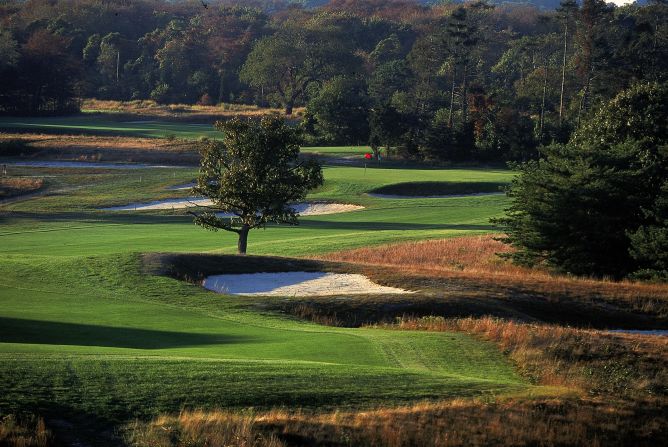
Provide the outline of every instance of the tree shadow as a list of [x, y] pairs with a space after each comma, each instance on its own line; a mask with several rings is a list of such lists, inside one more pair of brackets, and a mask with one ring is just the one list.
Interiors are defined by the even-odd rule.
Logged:
[[246, 343], [253, 340], [249, 337], [242, 337], [234, 335], [179, 332], [83, 324], [0, 317], [0, 342], [12, 343], [109, 347], [139, 349], [161, 349], [205, 345]]
[[483, 230], [487, 231], [496, 230], [495, 226], [488, 224], [427, 224], [415, 223], [393, 222], [378, 222], [370, 221], [366, 222], [362, 221], [349, 222], [331, 221], [309, 219], [301, 222], [299, 226], [323, 229], [346, 230], [477, 230], [475, 231]]

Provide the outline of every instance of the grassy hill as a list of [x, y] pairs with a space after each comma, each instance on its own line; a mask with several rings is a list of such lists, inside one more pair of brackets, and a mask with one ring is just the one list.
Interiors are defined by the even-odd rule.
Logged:
[[[194, 174], [193, 169], [122, 171], [21, 168], [22, 174], [44, 176], [51, 194], [3, 206], [0, 216], [0, 303], [0, 412], [28, 410], [69, 418], [86, 415], [107, 424], [189, 407], [270, 407], [288, 405], [327, 407], [359, 407], [456, 396], [524, 393], [532, 389], [493, 345], [463, 334], [398, 332], [379, 329], [349, 329], [319, 326], [264, 309], [248, 298], [218, 295], [200, 287], [145, 270], [140, 252], [233, 252], [235, 244], [234, 235], [208, 232], [194, 226], [182, 211], [116, 213], [97, 211], [101, 207], [187, 193], [164, 190], [165, 186], [187, 182]], [[428, 180], [507, 182], [511, 174], [505, 171], [368, 169], [332, 167], [325, 169], [326, 183], [312, 198], [359, 203], [367, 209], [351, 213], [303, 218], [300, 227], [273, 226], [251, 233], [249, 251], [255, 254], [304, 255], [383, 242], [489, 231], [488, 218], [499, 213], [505, 204], [504, 197], [403, 200], [387, 200], [368, 197], [365, 192], [386, 184], [405, 181], [419, 176]]]

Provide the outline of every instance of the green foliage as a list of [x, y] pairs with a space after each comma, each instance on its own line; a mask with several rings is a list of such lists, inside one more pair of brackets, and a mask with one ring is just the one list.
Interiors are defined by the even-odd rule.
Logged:
[[507, 233], [505, 241], [519, 249], [512, 256], [516, 261], [531, 264], [544, 262], [561, 270], [577, 274], [620, 277], [631, 274], [639, 268], [660, 276], [665, 269], [665, 180], [668, 175], [668, 151], [664, 148], [668, 141], [668, 88], [654, 84], [637, 86], [621, 94], [603, 108], [577, 131], [576, 136], [568, 145], [544, 148], [542, 160], [519, 165], [520, 175], [513, 182], [508, 194], [513, 200], [507, 216], [497, 221]]
[[369, 134], [368, 114], [369, 110], [369, 99], [366, 92], [366, 83], [359, 79], [337, 76], [324, 84], [316, 96], [309, 101], [308, 110], [315, 119], [315, 133], [321, 137], [323, 143], [344, 144], [352, 142], [367, 142]]
[[[223, 133], [222, 141], [211, 140], [204, 143], [201, 149], [201, 167], [194, 192], [212, 200], [213, 206], [205, 212], [196, 215], [195, 223], [211, 230], [222, 229], [239, 233], [239, 252], [245, 254], [248, 230], [264, 227], [268, 222], [297, 225], [297, 216], [291, 204], [305, 198], [308, 191], [321, 185], [323, 181], [321, 167], [312, 159], [303, 163], [298, 160], [301, 137], [299, 130], [286, 124], [283, 119], [273, 115], [264, 117], [259, 121], [237, 118], [216, 124], [217, 129]], [[215, 212], [232, 213], [236, 218], [218, 217]]]

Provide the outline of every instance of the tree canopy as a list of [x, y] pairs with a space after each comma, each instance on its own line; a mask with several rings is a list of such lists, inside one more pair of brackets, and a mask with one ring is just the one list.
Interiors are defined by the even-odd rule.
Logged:
[[668, 244], [668, 217], [666, 205], [668, 186], [668, 84], [659, 84], [639, 84], [622, 93], [603, 107], [577, 130], [575, 137], [567, 145], [554, 145], [545, 149], [544, 158], [519, 165], [519, 175], [510, 186], [509, 195], [513, 200], [506, 217], [497, 220], [507, 235], [505, 241], [518, 249], [511, 257], [519, 263], [533, 264], [544, 263], [563, 271], [581, 275], [611, 276], [617, 278], [637, 274], [666, 278], [666, 248]]
[[237, 233], [239, 237], [238, 244], [239, 253], [246, 253], [248, 232], [252, 229], [264, 227], [267, 223], [298, 224], [298, 215], [292, 206], [296, 201], [304, 200], [308, 191], [321, 185], [323, 178], [320, 166], [312, 159], [304, 161], [299, 160], [299, 145], [302, 140], [300, 130], [285, 123], [283, 119], [273, 114], [258, 120], [237, 118], [224, 122], [217, 122], [215, 127], [223, 133], [222, 141], [214, 140], [204, 142], [201, 147], [201, 165], [194, 193], [209, 198], [213, 203], [202, 212], [195, 212], [195, 224], [214, 231], [221, 229]]

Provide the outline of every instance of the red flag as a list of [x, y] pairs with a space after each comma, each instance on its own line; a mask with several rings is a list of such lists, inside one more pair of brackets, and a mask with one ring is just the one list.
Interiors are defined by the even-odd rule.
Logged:
[[372, 154], [370, 153], [365, 153], [364, 158], [368, 160], [372, 159]]

